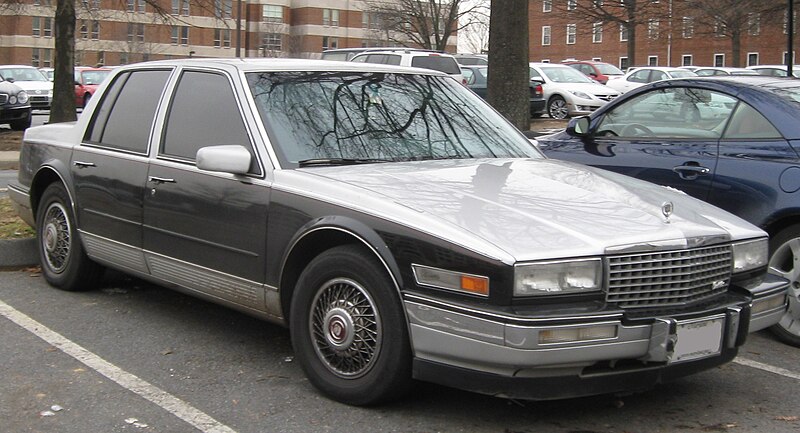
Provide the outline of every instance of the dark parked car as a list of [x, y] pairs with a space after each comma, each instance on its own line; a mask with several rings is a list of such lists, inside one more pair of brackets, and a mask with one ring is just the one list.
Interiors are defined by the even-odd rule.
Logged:
[[27, 93], [18, 86], [0, 77], [0, 124], [8, 124], [12, 130], [26, 130], [31, 124], [31, 107]]
[[771, 271], [793, 281], [790, 310], [772, 330], [785, 341], [800, 346], [800, 126], [800, 82], [792, 79], [755, 76], [738, 76], [726, 78], [683, 79], [659, 82], [630, 92], [586, 118], [573, 119], [566, 132], [539, 139], [541, 147], [549, 157], [584, 163], [675, 188], [734, 213], [766, 230], [771, 236]]
[[786, 310], [788, 280], [767, 274], [767, 234], [746, 221], [706, 203], [650, 183], [598, 169], [547, 159], [512, 125], [459, 82], [441, 72], [377, 64], [301, 60], [191, 59], [134, 64], [116, 68], [77, 122], [50, 124], [28, 129], [22, 146], [18, 181], [9, 185], [9, 194], [24, 220], [35, 226], [43, 276], [53, 287], [82, 291], [98, 281], [107, 266], [288, 326], [295, 354], [311, 383], [328, 396], [349, 404], [373, 404], [405, 393], [414, 378], [510, 398], [556, 398], [639, 389], [732, 361], [749, 332], [774, 324]]
[[[486, 100], [487, 92], [488, 66], [466, 66], [462, 65], [461, 68], [464, 79], [468, 88], [469, 88], [482, 98]], [[530, 116], [535, 116], [545, 108], [545, 101], [543, 96], [542, 85], [540, 81], [531, 80], [529, 88]]]

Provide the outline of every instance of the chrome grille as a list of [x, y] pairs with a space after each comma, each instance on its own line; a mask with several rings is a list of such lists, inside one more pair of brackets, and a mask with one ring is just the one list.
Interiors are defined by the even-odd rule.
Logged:
[[46, 96], [30, 96], [29, 94], [29, 99], [34, 102], [48, 102], [48, 97]]
[[598, 98], [605, 101], [610, 101], [614, 99], [615, 99], [616, 95], [594, 95]]
[[710, 298], [727, 290], [730, 279], [732, 255], [730, 245], [643, 254], [613, 256], [609, 257], [608, 287], [607, 302], [622, 308], [641, 308], [685, 305]]
[[9, 95], [7, 94], [0, 94], [0, 104], [4, 104], [7, 103], [8, 99], [9, 99]]

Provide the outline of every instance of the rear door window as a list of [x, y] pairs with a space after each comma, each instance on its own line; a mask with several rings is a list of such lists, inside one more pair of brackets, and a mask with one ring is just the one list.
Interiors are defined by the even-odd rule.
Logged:
[[118, 76], [106, 92], [94, 114], [84, 140], [90, 143], [109, 148], [136, 153], [147, 153], [150, 136], [156, 111], [171, 70], [142, 70], [124, 73]]
[[461, 72], [457, 62], [456, 62], [455, 58], [435, 55], [426, 55], [422, 56], [416, 56], [412, 58], [411, 66], [440, 71], [449, 74], [460, 74]]

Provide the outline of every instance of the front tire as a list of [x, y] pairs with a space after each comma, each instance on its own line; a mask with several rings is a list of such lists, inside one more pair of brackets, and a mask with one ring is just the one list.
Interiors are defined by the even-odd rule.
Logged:
[[10, 128], [15, 131], [23, 131], [30, 127], [32, 122], [32, 114], [29, 113], [27, 117], [24, 119], [17, 120], [10, 123]]
[[411, 385], [411, 354], [407, 326], [398, 294], [384, 268], [376, 258], [356, 246], [349, 245], [330, 249], [314, 259], [301, 274], [292, 300], [290, 314], [290, 332], [295, 353], [310, 382], [323, 393], [336, 400], [350, 405], [373, 405], [399, 398], [409, 390]]
[[569, 112], [567, 104], [564, 98], [557, 95], [552, 97], [548, 102], [547, 109], [548, 113], [551, 118], [560, 120], [565, 119], [569, 116]]
[[45, 278], [51, 285], [63, 290], [72, 291], [88, 290], [95, 287], [102, 276], [103, 270], [102, 266], [90, 260], [84, 251], [78, 235], [70, 199], [63, 185], [55, 183], [46, 188], [40, 200], [36, 216], [36, 227], [37, 243], [42, 271]]
[[789, 298], [789, 309], [777, 324], [769, 328], [779, 339], [788, 344], [800, 347], [800, 225], [794, 225], [780, 231], [770, 239], [770, 251], [769, 272], [784, 277], [790, 281]]

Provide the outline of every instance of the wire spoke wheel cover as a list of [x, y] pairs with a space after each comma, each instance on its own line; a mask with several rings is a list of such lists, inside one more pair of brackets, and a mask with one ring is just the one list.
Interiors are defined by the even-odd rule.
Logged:
[[312, 302], [312, 311], [309, 317], [309, 326], [314, 349], [326, 368], [339, 377], [346, 379], [352, 379], [360, 377], [367, 373], [373, 365], [372, 361], [377, 357], [381, 349], [382, 337], [381, 320], [374, 302], [368, 292], [356, 282], [349, 279], [334, 279], [324, 284], [317, 292]]
[[62, 273], [67, 266], [70, 255], [72, 244], [71, 229], [69, 220], [66, 210], [61, 203], [53, 203], [48, 207], [44, 217], [44, 225], [41, 241], [46, 261], [46, 265], [55, 273]]

